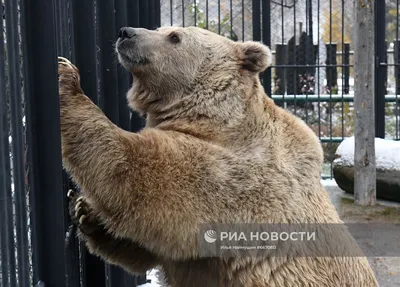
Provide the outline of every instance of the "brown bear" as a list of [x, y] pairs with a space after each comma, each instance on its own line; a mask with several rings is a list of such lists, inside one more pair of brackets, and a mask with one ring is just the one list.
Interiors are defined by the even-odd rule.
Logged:
[[271, 64], [271, 53], [267, 47], [257, 42], [238, 43], [200, 28], [163, 27], [156, 30], [121, 28], [116, 48], [120, 62], [133, 76], [133, 85], [127, 96], [129, 104], [133, 109], [147, 115], [147, 126], [137, 134], [124, 131], [109, 121], [99, 108], [86, 97], [81, 89], [78, 69], [65, 59], [59, 59], [59, 80], [61, 115], [62, 153], [64, 166], [82, 190], [81, 196], [71, 193], [71, 216], [80, 229], [80, 236], [92, 253], [135, 274], [157, 267], [163, 271], [166, 286], [211, 287], [224, 286], [377, 286], [377, 282], [365, 257], [347, 256], [335, 257], [329, 256], [315, 257], [299, 256], [201, 257], [199, 249], [199, 226], [203, 223], [342, 223], [320, 181], [323, 153], [317, 137], [301, 120], [276, 105], [265, 93], [259, 79], [259, 74]]

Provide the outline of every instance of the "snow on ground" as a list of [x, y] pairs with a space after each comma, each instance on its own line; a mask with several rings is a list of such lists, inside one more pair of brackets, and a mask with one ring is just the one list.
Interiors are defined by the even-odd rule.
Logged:
[[161, 283], [159, 279], [158, 278], [158, 273], [159, 271], [155, 269], [150, 270], [152, 271], [147, 272], [147, 279], [150, 279], [151, 281], [151, 283], [147, 283], [140, 285], [137, 286], [140, 287], [161, 287]]
[[[375, 146], [376, 162], [377, 168], [381, 169], [396, 170], [400, 170], [400, 141], [389, 140], [377, 138], [375, 138]], [[344, 140], [339, 146], [335, 153], [341, 157], [334, 160], [334, 164], [338, 164], [348, 166], [354, 166], [354, 143], [355, 145], [354, 137], [351, 137]]]
[[337, 186], [337, 184], [335, 180], [333, 179], [322, 179], [321, 182], [322, 185], [325, 186]]

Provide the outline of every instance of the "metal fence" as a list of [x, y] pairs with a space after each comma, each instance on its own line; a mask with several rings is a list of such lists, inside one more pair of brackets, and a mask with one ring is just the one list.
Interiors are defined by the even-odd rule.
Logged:
[[65, 247], [64, 243], [69, 224], [66, 194], [67, 189], [72, 187], [66, 174], [62, 172], [57, 69], [57, 55], [66, 56], [80, 67], [82, 86], [86, 94], [99, 105], [111, 120], [126, 130], [137, 131], [143, 126], [144, 121], [135, 113], [131, 113], [127, 107], [125, 95], [130, 85], [130, 75], [117, 64], [114, 46], [119, 28], [125, 26], [138, 26], [152, 28], [160, 25], [159, 1], [140, 1], [110, 0], [106, 1], [58, 0], [49, 1], [43, 0], [4, 0], [3, 5], [3, 17], [0, 25], [0, 81], [0, 286], [8, 287], [43, 286], [134, 286], [146, 282], [146, 276], [131, 276], [116, 267], [107, 265], [87, 252], [84, 246], [74, 239]]
[[[138, 131], [145, 123], [137, 114], [129, 111], [126, 105], [125, 94], [130, 84], [130, 78], [124, 70], [118, 68], [113, 48], [118, 29], [123, 26], [154, 28], [161, 25], [199, 26], [238, 41], [254, 40], [263, 42], [271, 47], [274, 57], [273, 66], [261, 76], [266, 91], [277, 103], [305, 120], [321, 139], [325, 153], [324, 177], [331, 177], [331, 165], [337, 145], [345, 138], [353, 134], [354, 109], [352, 104], [354, 95], [352, 27], [354, 16], [352, 0], [106, 0], [4, 0], [3, 5], [3, 18], [0, 24], [0, 72], [0, 282], [3, 287], [28, 286], [134, 286], [145, 281], [145, 276], [132, 277], [115, 267], [109, 266], [89, 254], [82, 244], [73, 239], [65, 249], [64, 241], [69, 223], [66, 206], [66, 189], [73, 187], [61, 167], [57, 70], [57, 54], [71, 59], [80, 69], [83, 91], [101, 107], [109, 118], [126, 130]], [[376, 130], [379, 137], [400, 139], [399, 117], [400, 79], [399, 0], [377, 1], [376, 42], [377, 55], [376, 68]]]

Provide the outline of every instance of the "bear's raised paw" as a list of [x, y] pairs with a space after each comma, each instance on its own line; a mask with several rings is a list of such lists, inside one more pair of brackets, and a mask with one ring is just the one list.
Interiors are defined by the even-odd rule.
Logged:
[[70, 216], [73, 222], [79, 229], [82, 233], [89, 236], [98, 231], [102, 230], [102, 227], [98, 218], [94, 213], [90, 205], [85, 198], [81, 196], [77, 193], [72, 190], [69, 190], [67, 195], [70, 200], [69, 206], [69, 210]]
[[81, 92], [80, 81], [80, 76], [78, 68], [74, 65], [67, 59], [62, 57], [58, 57], [58, 71], [59, 85], [60, 95], [64, 94], [68, 94], [72, 93], [72, 94]]

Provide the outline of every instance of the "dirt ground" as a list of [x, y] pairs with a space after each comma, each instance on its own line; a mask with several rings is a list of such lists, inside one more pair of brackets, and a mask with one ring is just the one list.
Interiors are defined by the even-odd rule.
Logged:
[[[400, 224], [400, 204], [393, 203], [393, 202], [379, 201], [377, 205], [373, 207], [363, 207], [355, 205], [351, 195], [346, 194], [335, 185], [325, 187], [342, 220], [347, 223], [393, 223]], [[377, 279], [381, 287], [396, 287], [400, 286], [400, 257], [369, 257], [368, 259], [375, 273]]]

